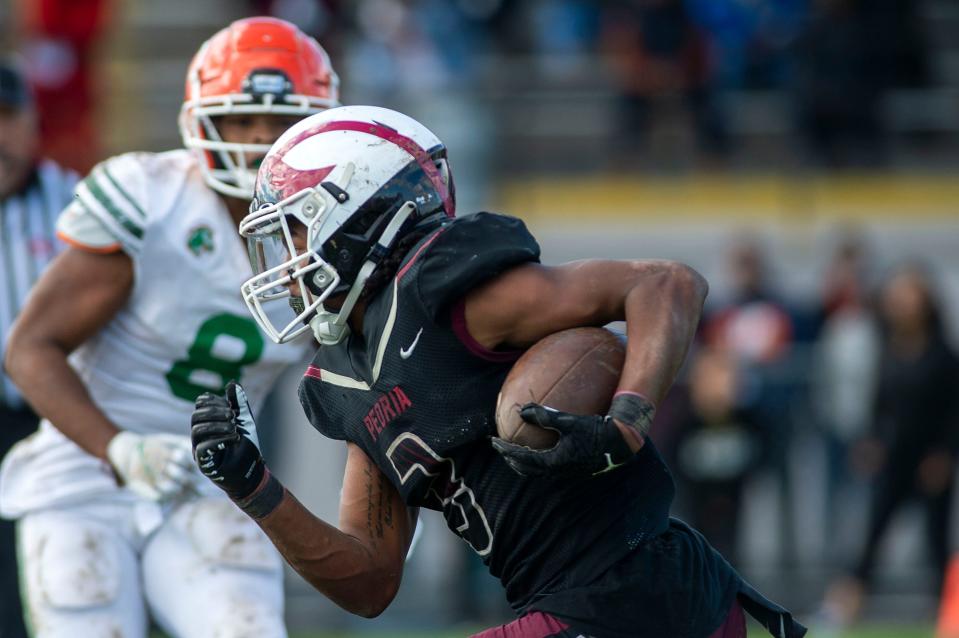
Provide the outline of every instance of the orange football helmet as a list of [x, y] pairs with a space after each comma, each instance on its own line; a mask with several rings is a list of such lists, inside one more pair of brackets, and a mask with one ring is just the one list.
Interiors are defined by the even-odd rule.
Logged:
[[270, 144], [240, 144], [223, 141], [217, 129], [215, 117], [232, 114], [267, 114], [307, 116], [338, 105], [338, 78], [325, 51], [317, 42], [286, 21], [267, 17], [255, 17], [236, 21], [217, 33], [204, 43], [190, 64], [186, 81], [185, 99], [179, 117], [179, 126], [184, 145], [196, 154], [206, 182], [215, 190], [226, 195], [247, 199], [252, 199], [256, 168], [247, 166], [247, 156], [263, 156], [270, 149]]

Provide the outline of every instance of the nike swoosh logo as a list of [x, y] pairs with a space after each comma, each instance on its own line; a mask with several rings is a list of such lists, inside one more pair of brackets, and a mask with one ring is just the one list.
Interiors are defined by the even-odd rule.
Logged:
[[417, 345], [423, 330], [422, 326], [416, 335], [414, 340], [408, 348], [400, 348], [400, 357], [405, 360], [409, 358]]

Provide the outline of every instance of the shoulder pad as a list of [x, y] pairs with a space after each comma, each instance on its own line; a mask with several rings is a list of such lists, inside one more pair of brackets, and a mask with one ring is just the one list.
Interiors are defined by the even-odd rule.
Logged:
[[415, 279], [420, 298], [432, 317], [436, 318], [442, 310], [461, 298], [470, 290], [520, 264], [540, 261], [540, 247], [521, 220], [508, 216], [481, 212], [453, 220], [444, 227], [419, 257], [422, 263], [415, 269]]
[[148, 218], [147, 194], [148, 190], [148, 174], [146, 166], [152, 155], [147, 153], [130, 153], [108, 159], [96, 166], [90, 174], [76, 186], [76, 202], [84, 211], [98, 220], [106, 231], [131, 255], [139, 252]]
[[100, 219], [75, 199], [62, 212], [56, 222], [56, 228], [57, 236], [67, 244], [92, 252], [114, 252], [121, 249], [122, 245]]

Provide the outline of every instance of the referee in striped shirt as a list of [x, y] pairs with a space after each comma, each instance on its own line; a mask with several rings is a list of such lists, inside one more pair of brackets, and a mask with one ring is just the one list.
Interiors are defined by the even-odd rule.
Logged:
[[[37, 278], [61, 247], [55, 236], [55, 222], [61, 210], [70, 202], [77, 175], [38, 157], [39, 139], [37, 115], [29, 88], [22, 73], [12, 60], [0, 58], [0, 361], [3, 355], [11, 324]], [[0, 637], [25, 637], [19, 594], [14, 525], [13, 521], [0, 521]], [[30, 410], [6, 375], [0, 370], [0, 457], [15, 443], [36, 430], [38, 419]]]

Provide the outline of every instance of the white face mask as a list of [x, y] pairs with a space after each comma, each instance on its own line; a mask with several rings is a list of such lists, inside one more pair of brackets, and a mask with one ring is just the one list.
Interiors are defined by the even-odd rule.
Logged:
[[[323, 259], [322, 245], [339, 225], [334, 213], [339, 204], [326, 190], [309, 188], [281, 201], [252, 212], [241, 222], [240, 231], [247, 239], [254, 275], [241, 286], [241, 293], [251, 313], [266, 334], [276, 343], [285, 343], [298, 337], [310, 328], [321, 345], [336, 345], [350, 333], [347, 321], [366, 283], [379, 262], [369, 258], [362, 264], [339, 309], [335, 312], [326, 310], [322, 305], [340, 286], [341, 276], [334, 266]], [[402, 226], [417, 209], [413, 202], [407, 202], [394, 213], [377, 241], [385, 255]], [[306, 249], [297, 248], [302, 241], [295, 242], [290, 223], [301, 223], [305, 217]], [[268, 312], [267, 304], [274, 309], [278, 300], [284, 300], [289, 310], [277, 326], [276, 311]], [[295, 283], [301, 300], [292, 300], [290, 286]]]
[[[336, 269], [321, 258], [320, 242], [316, 241], [317, 230], [323, 225], [312, 220], [329, 216], [322, 192], [309, 187], [286, 199], [251, 212], [241, 223], [240, 233], [247, 238], [250, 261], [255, 275], [241, 285], [241, 293], [252, 315], [270, 338], [277, 343], [284, 343], [296, 338], [310, 328], [310, 323], [321, 313], [328, 315], [321, 304], [331, 296], [341, 281]], [[306, 241], [295, 241], [291, 224], [301, 224], [306, 230]], [[289, 310], [284, 314], [277, 310], [276, 301], [284, 300]], [[295, 284], [300, 294], [294, 297], [290, 288]], [[309, 221], [305, 224], [301, 221], [304, 217]]]
[[[236, 143], [224, 141], [214, 122], [214, 117], [238, 114], [266, 114], [284, 116], [306, 117], [338, 105], [337, 100], [294, 94], [286, 95], [282, 103], [273, 102], [272, 95], [263, 95], [263, 101], [255, 100], [251, 94], [240, 93], [229, 95], [207, 97], [185, 102], [181, 108], [179, 127], [184, 146], [196, 155], [205, 181], [211, 188], [225, 195], [247, 200], [252, 199], [257, 171], [257, 167], [248, 165], [247, 157], [264, 157], [269, 151], [273, 144]], [[216, 160], [211, 167], [210, 156], [215, 156]]]

